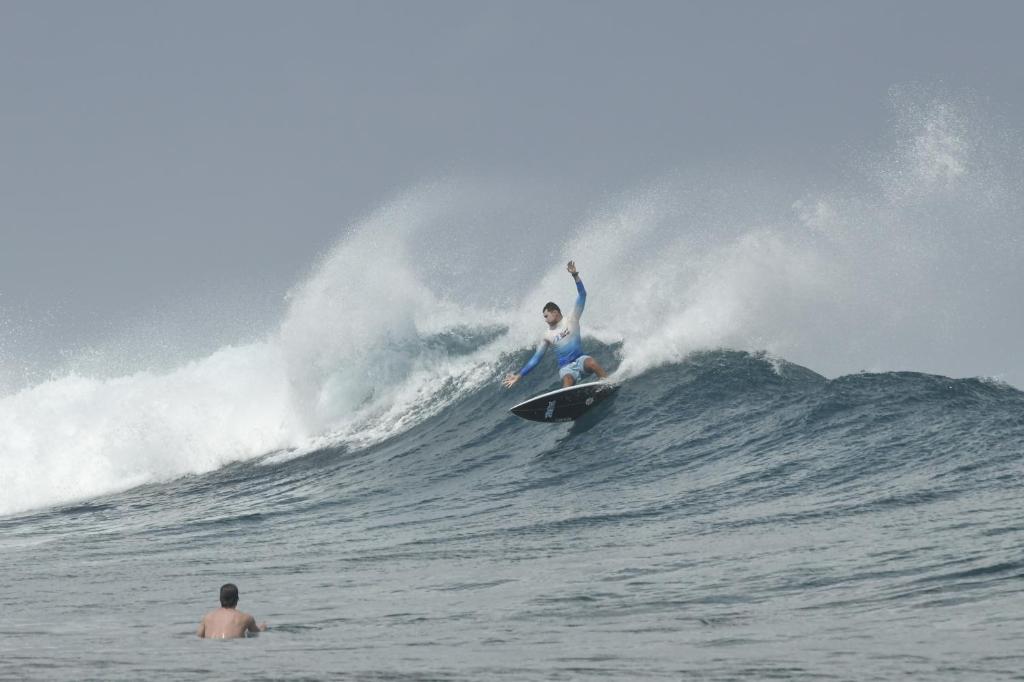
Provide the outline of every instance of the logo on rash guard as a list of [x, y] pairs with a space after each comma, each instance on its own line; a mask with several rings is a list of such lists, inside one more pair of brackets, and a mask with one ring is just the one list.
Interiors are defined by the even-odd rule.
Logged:
[[565, 328], [558, 333], [554, 338], [554, 342], [558, 342], [567, 337], [572, 333], [569, 328]]

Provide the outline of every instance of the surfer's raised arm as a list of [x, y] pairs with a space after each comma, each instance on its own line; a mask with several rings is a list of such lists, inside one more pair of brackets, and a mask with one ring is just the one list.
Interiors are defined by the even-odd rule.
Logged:
[[572, 276], [575, 282], [578, 294], [574, 308], [573, 315], [577, 320], [582, 314], [586, 300], [586, 291], [575, 265], [574, 261], [569, 261], [567, 265], [567, 270]]

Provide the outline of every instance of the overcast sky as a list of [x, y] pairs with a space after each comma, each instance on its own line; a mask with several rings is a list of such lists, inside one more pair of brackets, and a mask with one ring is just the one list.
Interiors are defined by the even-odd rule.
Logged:
[[74, 346], [143, 311], [217, 296], [276, 301], [350, 223], [415, 183], [452, 173], [557, 183], [582, 201], [676, 169], [747, 159], [770, 160], [813, 176], [860, 140], [877, 139], [888, 123], [887, 92], [894, 84], [935, 83], [988, 98], [1008, 120], [1024, 121], [1024, 2], [864, 2], [16, 2], [0, 1], [0, 310], [5, 316], [0, 352], [24, 354], [30, 345]]

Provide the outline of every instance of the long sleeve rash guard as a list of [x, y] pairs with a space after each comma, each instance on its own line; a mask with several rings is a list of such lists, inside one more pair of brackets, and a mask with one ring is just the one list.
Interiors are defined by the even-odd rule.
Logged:
[[576, 279], [576, 286], [578, 294], [573, 311], [569, 316], [564, 317], [556, 327], [545, 332], [533, 356], [519, 372], [520, 376], [524, 376], [537, 366], [549, 346], [555, 349], [559, 368], [574, 361], [583, 355], [580, 325], [580, 320], [586, 301], [586, 291], [581, 279]]

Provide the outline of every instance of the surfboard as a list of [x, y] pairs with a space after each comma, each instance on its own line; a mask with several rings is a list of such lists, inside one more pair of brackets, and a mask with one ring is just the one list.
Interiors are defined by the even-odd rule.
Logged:
[[575, 385], [540, 394], [510, 408], [511, 413], [524, 419], [542, 422], [563, 422], [577, 419], [594, 406], [611, 395], [618, 386], [608, 381], [596, 381]]

